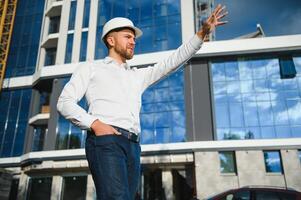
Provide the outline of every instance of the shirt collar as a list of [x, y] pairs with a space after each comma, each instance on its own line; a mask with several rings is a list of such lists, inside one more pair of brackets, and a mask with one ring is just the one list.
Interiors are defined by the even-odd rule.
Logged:
[[118, 66], [118, 67], [122, 67], [126, 69], [126, 70], [130, 69], [130, 65], [129, 67], [128, 63], [126, 63], [120, 64], [111, 57], [108, 56], [102, 61], [106, 64], [111, 64], [112, 63]]

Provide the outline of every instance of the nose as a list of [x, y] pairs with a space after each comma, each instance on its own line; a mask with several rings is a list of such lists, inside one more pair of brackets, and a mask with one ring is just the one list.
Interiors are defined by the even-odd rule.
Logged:
[[131, 38], [130, 41], [131, 44], [135, 45], [136, 43], [135, 38]]

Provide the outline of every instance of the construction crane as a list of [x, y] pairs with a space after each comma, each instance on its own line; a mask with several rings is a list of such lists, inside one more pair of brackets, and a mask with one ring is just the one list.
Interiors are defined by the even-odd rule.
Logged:
[[7, 63], [8, 54], [9, 52], [10, 42], [12, 34], [15, 16], [17, 3], [17, 0], [0, 0], [0, 52], [0, 93], [1, 91], [3, 86], [3, 82]]

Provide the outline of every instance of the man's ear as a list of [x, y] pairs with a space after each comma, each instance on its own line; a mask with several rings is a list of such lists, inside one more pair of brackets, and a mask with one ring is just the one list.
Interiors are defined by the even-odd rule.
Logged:
[[106, 39], [107, 43], [110, 47], [114, 46], [115, 42], [114, 37], [112, 35], [108, 35]]

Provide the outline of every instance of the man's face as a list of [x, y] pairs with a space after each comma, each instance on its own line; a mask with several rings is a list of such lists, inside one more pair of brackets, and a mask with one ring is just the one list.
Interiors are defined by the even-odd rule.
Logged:
[[135, 36], [134, 32], [130, 29], [123, 29], [117, 32], [113, 32], [112, 36], [113, 38], [112, 48], [114, 48], [115, 52], [119, 54], [122, 57], [128, 60], [132, 58], [134, 54], [135, 42]]

